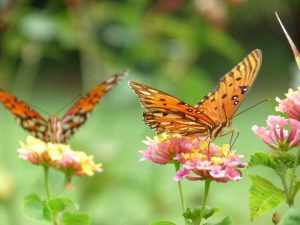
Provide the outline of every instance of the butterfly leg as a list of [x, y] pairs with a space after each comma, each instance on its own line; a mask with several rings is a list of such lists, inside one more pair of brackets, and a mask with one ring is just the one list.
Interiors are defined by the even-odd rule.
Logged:
[[[231, 130], [220, 135], [218, 136], [221, 137], [225, 136], [229, 134], [230, 134], [230, 138], [229, 143], [231, 148], [232, 148], [236, 141], [239, 135], [239, 130], [235, 129], [231, 129]], [[235, 132], [236, 132], [236, 136], [234, 137]]]
[[[230, 142], [229, 142], [230, 144], [231, 150], [232, 148], [239, 136], [239, 130], [235, 129], [235, 131], [233, 128], [231, 138], [230, 137]], [[233, 138], [235, 132], [236, 130], [236, 135], [234, 139]]]

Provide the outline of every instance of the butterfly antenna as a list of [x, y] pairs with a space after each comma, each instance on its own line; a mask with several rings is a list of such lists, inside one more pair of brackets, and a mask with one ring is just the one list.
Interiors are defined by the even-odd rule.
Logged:
[[238, 115], [242, 114], [247, 111], [257, 106], [258, 105], [260, 105], [262, 103], [271, 101], [271, 99], [265, 99], [253, 105], [248, 108], [247, 108], [244, 110], [240, 112], [235, 115], [234, 116], [233, 118], [237, 117]]
[[69, 106], [77, 100], [81, 95], [82, 94], [79, 94], [77, 95], [72, 99], [62, 106], [54, 115], [56, 115]]
[[37, 106], [31, 103], [28, 104], [31, 108], [36, 109], [41, 112], [42, 112], [47, 115], [50, 116], [51, 116], [51, 114], [45, 110], [40, 107]]

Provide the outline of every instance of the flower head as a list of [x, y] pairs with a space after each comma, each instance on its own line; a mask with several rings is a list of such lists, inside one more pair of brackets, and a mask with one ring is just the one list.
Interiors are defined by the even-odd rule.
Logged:
[[101, 164], [96, 164], [93, 159], [93, 156], [89, 156], [84, 152], [71, 150], [69, 145], [53, 143], [49, 142], [49, 143], [44, 142], [31, 136], [27, 137], [27, 138], [25, 143], [21, 142], [21, 147], [18, 151], [19, 157], [32, 163], [38, 165], [48, 166], [53, 168], [64, 172], [70, 176], [74, 175], [79, 176], [92, 176], [96, 172], [102, 172]]
[[192, 146], [196, 144], [197, 140], [192, 138], [184, 137], [184, 138], [177, 134], [170, 134], [164, 133], [156, 136], [152, 139], [151, 140], [148, 136], [147, 138], [148, 139], [143, 142], [148, 146], [148, 149], [140, 152], [143, 154], [142, 161], [148, 159], [155, 163], [160, 164], [164, 164], [173, 163], [175, 159], [175, 158], [179, 153], [189, 151], [189, 150]]
[[286, 98], [281, 100], [281, 99], [277, 97], [276, 100], [279, 104], [276, 108], [276, 111], [283, 112], [287, 114], [288, 114], [289, 117], [296, 119], [300, 121], [300, 87], [297, 87], [299, 88], [295, 91], [291, 89], [290, 88], [287, 94], [285, 94]]
[[[178, 181], [186, 177], [187, 179], [192, 180], [202, 180], [207, 179], [214, 180], [220, 182], [227, 182], [231, 180], [237, 180], [241, 179], [242, 174], [239, 168], [246, 167], [247, 163], [242, 160], [243, 156], [234, 154], [236, 153], [230, 149], [230, 145], [226, 144], [220, 147], [215, 144], [203, 139], [198, 142], [200, 144], [189, 151], [190, 152], [182, 153], [178, 157], [183, 168], [183, 169], [177, 172], [177, 175], [174, 179]], [[191, 172], [192, 173], [197, 176], [190, 176]]]
[[267, 120], [267, 127], [259, 127], [256, 125], [252, 127], [253, 132], [257, 135], [268, 145], [274, 149], [288, 150], [290, 148], [300, 145], [300, 122], [297, 120], [290, 118], [292, 119], [286, 119], [280, 116], [269, 116]]
[[[223, 182], [227, 182], [230, 180], [239, 180], [242, 174], [238, 168], [244, 167], [248, 166], [246, 162], [242, 161], [242, 156], [236, 154], [231, 150], [229, 145], [218, 146], [200, 137], [184, 137], [179, 135], [169, 134], [161, 134], [152, 139], [148, 138], [145, 142], [148, 146], [147, 150], [142, 152], [143, 156], [142, 160], [148, 159], [155, 163], [160, 164], [175, 163], [181, 165], [181, 170], [178, 170], [174, 180], [178, 181], [184, 178], [191, 180], [201, 180], [208, 179]], [[192, 173], [196, 176], [191, 176]]]

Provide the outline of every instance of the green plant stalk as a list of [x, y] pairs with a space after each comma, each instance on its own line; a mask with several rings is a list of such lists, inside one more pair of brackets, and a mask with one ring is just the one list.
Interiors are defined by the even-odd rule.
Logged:
[[287, 202], [289, 206], [290, 207], [294, 206], [294, 199], [299, 189], [297, 186], [296, 181], [296, 172], [298, 164], [298, 163], [300, 156], [300, 149], [298, 149], [297, 155], [292, 170], [290, 182], [289, 190], [287, 198]]
[[201, 222], [203, 218], [203, 214], [206, 204], [209, 192], [211, 181], [212, 180], [205, 180], [205, 184], [204, 197], [201, 208], [199, 223], [198, 221], [195, 225], [201, 225]]
[[[186, 209], [185, 204], [183, 192], [183, 190], [182, 186], [181, 181], [176, 182], [178, 183], [178, 187], [181, 201], [181, 205], [183, 213], [184, 213]], [[177, 162], [175, 162], [175, 166], [176, 174], [179, 169], [180, 167], [180, 164]]]
[[44, 180], [45, 184], [44, 182], [45, 186], [45, 190], [47, 198], [48, 199], [49, 199], [51, 195], [50, 194], [49, 181], [48, 177], [49, 173], [49, 168], [48, 166], [44, 166], [44, 174], [45, 182]]
[[[47, 198], [48, 200], [51, 197], [49, 185], [49, 168], [48, 166], [44, 166], [44, 170], [45, 184], [45, 190]], [[53, 225], [58, 225], [57, 221], [56, 220], [56, 215], [53, 215], [52, 219]]]
[[288, 199], [288, 194], [289, 196], [288, 191], [289, 193], [288, 186], [286, 180], [286, 171], [284, 168], [284, 172], [277, 170], [276, 171], [276, 172], [280, 178], [281, 181], [283, 186], [284, 192], [286, 196], [286, 202]]

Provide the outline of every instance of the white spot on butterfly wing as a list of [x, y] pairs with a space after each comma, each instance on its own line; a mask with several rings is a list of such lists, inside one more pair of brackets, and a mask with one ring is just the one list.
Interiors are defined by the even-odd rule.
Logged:
[[151, 96], [150, 95], [152, 94], [147, 91], [141, 90], [139, 92], [145, 95]]
[[153, 89], [149, 89], [150, 92], [155, 93], [160, 93], [158, 91]]
[[108, 89], [112, 89], [110, 88], [114, 85], [113, 84], [109, 84], [105, 87], [105, 91], [110, 90]]
[[179, 130], [182, 131], [188, 130], [188, 127], [180, 127]]
[[196, 118], [192, 116], [189, 115], [185, 115], [185, 117], [191, 120], [196, 121]]

